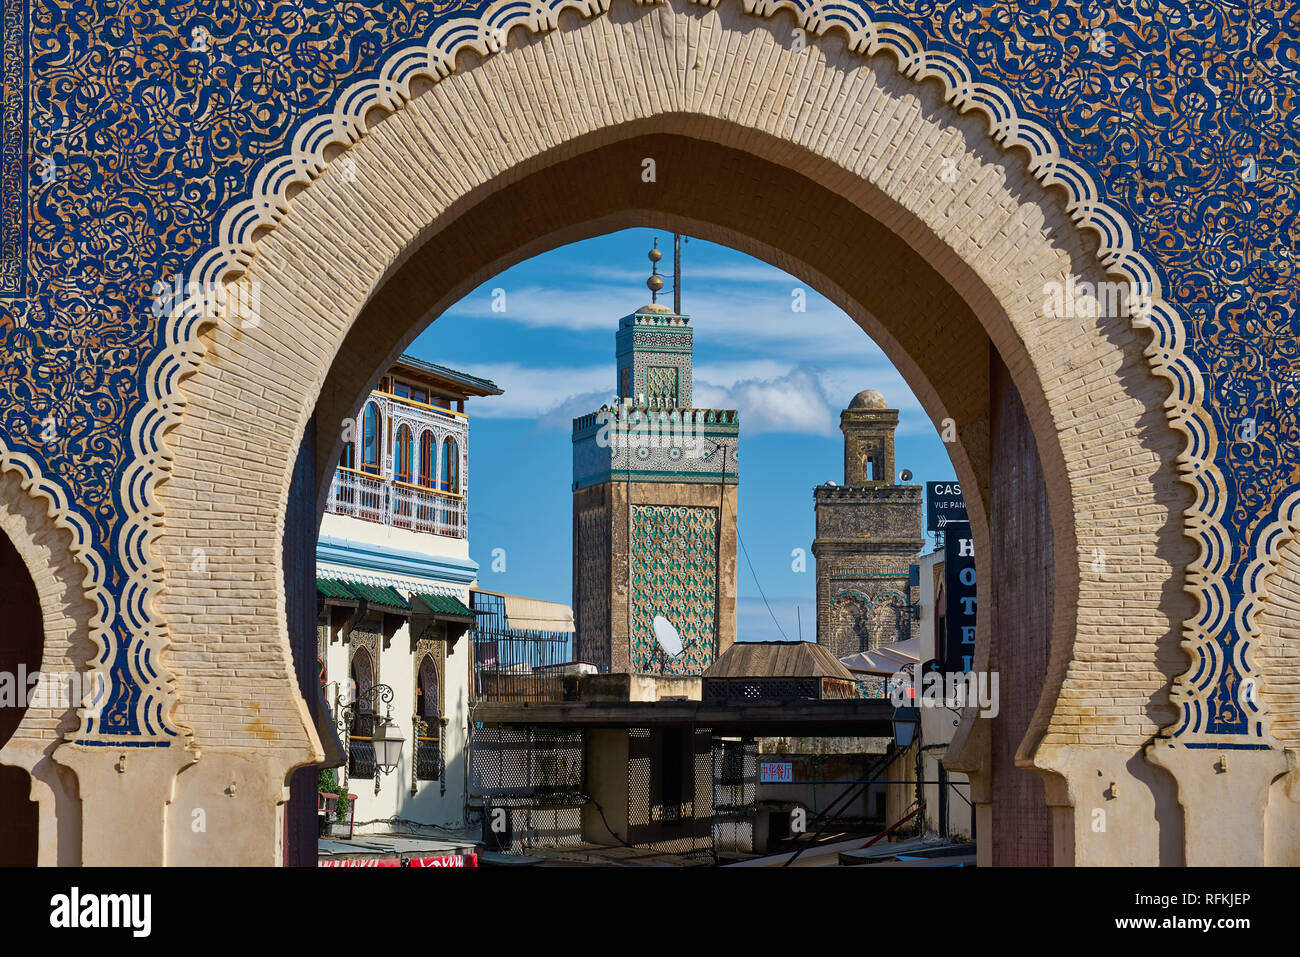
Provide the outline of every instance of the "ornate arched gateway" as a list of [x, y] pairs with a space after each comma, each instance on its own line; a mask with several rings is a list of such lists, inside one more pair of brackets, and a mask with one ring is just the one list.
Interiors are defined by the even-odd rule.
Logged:
[[[0, 758], [42, 780], [40, 859], [89, 863], [275, 863], [287, 775], [322, 755], [295, 678], [285, 619], [303, 584], [285, 573], [281, 547], [303, 433], [321, 477], [343, 448], [331, 424], [353, 415], [379, 372], [440, 310], [507, 265], [562, 243], [639, 222], [676, 228], [756, 254], [818, 287], [882, 345], [936, 423], [954, 420], [953, 463], [968, 489], [981, 581], [1036, 580], [1052, 598], [1039, 635], [980, 616], [976, 669], [1011, 668], [1032, 639], [1045, 662], [1014, 689], [1024, 698], [1016, 734], [970, 714], [952, 748], [977, 797], [983, 860], [998, 857], [1000, 781], [1043, 779], [1053, 860], [1065, 863], [1279, 863], [1295, 853], [1299, 814], [1285, 756], [1294, 744], [1295, 618], [1277, 610], [1296, 607], [1297, 359], [1264, 300], [1230, 301], [1225, 287], [1246, 272], [1181, 253], [1214, 216], [1174, 182], [1211, 162], [1189, 139], [1225, 137], [1226, 193], [1268, 189], [1267, 177], [1238, 178], [1231, 112], [1251, 110], [1261, 157], [1287, 122], [1236, 88], [1243, 60], [1272, 58], [1280, 34], [1171, 13], [1138, 29], [1113, 13], [973, 5], [944, 13], [909, 4], [581, 3], [409, 6], [313, 0], [268, 21], [172, 13], [100, 24], [35, 21], [25, 92], [37, 168], [5, 177], [4, 446], [0, 507], [46, 518], [63, 538], [42, 557], [18, 547], [33, 575], [78, 582], [85, 599], [47, 590], [46, 645], [107, 676], [106, 698], [63, 723], [28, 711], [14, 736], [38, 743]], [[1022, 418], [1048, 547], [1017, 554], [989, 539], [1007, 506], [997, 422]], [[1133, 282], [1150, 297], [1138, 311], [1048, 308], [1050, 289]], [[1240, 226], [1242, 249], [1288, 242], [1289, 200], [1275, 193]], [[1254, 257], [1279, 285], [1290, 259]], [[1256, 48], [1234, 58], [1224, 38]]]

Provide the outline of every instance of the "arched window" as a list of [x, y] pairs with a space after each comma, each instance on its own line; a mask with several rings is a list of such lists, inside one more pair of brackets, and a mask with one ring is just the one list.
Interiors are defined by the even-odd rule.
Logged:
[[427, 719], [436, 719], [439, 715], [439, 692], [436, 666], [431, 655], [426, 654], [422, 659], [420, 664], [417, 687], [417, 716]]
[[421, 659], [416, 686], [416, 721], [420, 732], [417, 736], [415, 762], [417, 780], [439, 780], [442, 776], [442, 765], [440, 735], [438, 674], [432, 655], [427, 654]]
[[432, 433], [426, 431], [421, 437], [420, 444], [418, 484], [430, 488], [434, 487], [435, 471], [434, 439]]
[[413, 439], [410, 427], [404, 424], [398, 428], [397, 432], [394, 451], [395, 455], [394, 470], [396, 480], [413, 484], [414, 479], [413, 466]]
[[373, 669], [369, 652], [364, 648], [358, 648], [353, 655], [350, 670], [353, 700], [356, 704], [356, 713], [373, 713], [373, 698], [374, 678]]
[[442, 476], [440, 487], [443, 491], [460, 492], [459, 471], [459, 452], [457, 443], [454, 439], [449, 437], [445, 441], [443, 449]]
[[382, 420], [377, 406], [373, 402], [367, 404], [363, 414], [361, 461], [361, 470], [376, 475], [380, 473], [380, 456]]
[[355, 442], [346, 442], [340, 460], [339, 466], [350, 469], [355, 469]]
[[354, 653], [349, 670], [354, 704], [352, 726], [349, 732], [348, 747], [348, 766], [349, 776], [368, 777], [375, 773], [375, 758], [373, 744], [374, 717], [373, 708], [374, 671], [369, 651], [359, 647]]

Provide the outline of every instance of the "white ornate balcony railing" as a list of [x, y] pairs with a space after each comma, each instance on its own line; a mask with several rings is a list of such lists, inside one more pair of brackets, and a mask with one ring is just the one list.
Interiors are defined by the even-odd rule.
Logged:
[[[329, 512], [420, 532], [467, 539], [468, 531], [467, 499], [468, 479], [468, 420], [463, 414], [424, 405], [376, 391], [370, 399], [380, 410], [384, 442], [377, 475], [372, 469], [336, 468], [326, 508]], [[433, 452], [430, 485], [443, 476], [449, 438], [454, 440], [457, 460], [451, 473], [457, 477], [455, 492], [399, 480], [395, 472], [393, 438], [404, 424], [411, 429], [411, 466], [418, 471], [422, 437], [430, 436]]]
[[336, 471], [332, 484], [327, 507], [328, 512], [350, 516], [373, 522], [384, 523], [387, 512], [385, 483], [383, 479], [340, 467]]
[[459, 538], [467, 538], [467, 510], [464, 496], [376, 478], [357, 471], [340, 467], [336, 470], [327, 504], [327, 511], [415, 531]]

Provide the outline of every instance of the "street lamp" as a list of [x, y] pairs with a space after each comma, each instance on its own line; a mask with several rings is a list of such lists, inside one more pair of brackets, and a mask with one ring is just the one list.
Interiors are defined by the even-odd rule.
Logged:
[[[916, 742], [916, 764], [915, 773], [916, 803], [918, 811], [924, 804], [923, 785], [923, 763], [919, 735], [921, 721], [919, 708], [914, 706], [895, 707], [891, 721], [897, 746], [901, 749], [906, 749]], [[922, 831], [924, 828], [924, 818], [922, 818]]]
[[901, 750], [910, 747], [913, 741], [920, 723], [920, 713], [918, 708], [913, 706], [895, 707], [891, 721], [896, 744]]
[[[371, 690], [372, 704], [383, 703], [386, 707], [386, 715], [381, 719], [375, 719], [370, 738], [375, 759], [374, 781], [376, 795], [380, 790], [380, 773], [387, 775], [399, 765], [404, 738], [399, 725], [392, 719], [391, 704], [394, 697], [393, 688], [384, 684], [376, 684]], [[339, 729], [346, 737], [347, 745], [345, 753], [350, 752], [351, 730], [357, 717], [371, 712], [360, 712], [358, 701], [354, 700], [341, 707], [337, 723]]]
[[372, 739], [377, 769], [387, 774], [393, 771], [398, 765], [404, 741], [404, 737], [398, 725], [391, 718], [391, 708], [388, 713], [376, 726]]

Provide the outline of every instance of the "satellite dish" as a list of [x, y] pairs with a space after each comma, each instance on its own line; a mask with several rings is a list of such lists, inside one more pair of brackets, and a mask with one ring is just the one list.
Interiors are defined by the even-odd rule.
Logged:
[[830, 487], [838, 487], [836, 482], [832, 480], [827, 480], [826, 485]]
[[900, 475], [900, 479], [902, 483], [907, 483], [911, 481], [913, 477], [913, 473], [908, 469], [903, 469]]
[[677, 657], [683, 650], [683, 645], [677, 630], [664, 616], [656, 615], [653, 620], [653, 630], [658, 644], [669, 657]]

